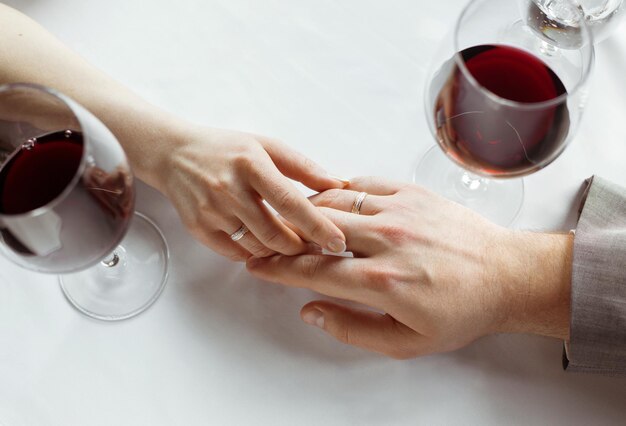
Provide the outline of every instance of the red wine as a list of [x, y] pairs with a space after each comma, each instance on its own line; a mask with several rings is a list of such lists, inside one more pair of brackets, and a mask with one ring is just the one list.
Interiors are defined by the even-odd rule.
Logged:
[[445, 81], [440, 83], [434, 112], [438, 139], [444, 150], [459, 162], [479, 171], [493, 175], [519, 175], [531, 172], [547, 164], [556, 157], [564, 145], [569, 129], [569, 116], [565, 102], [537, 108], [531, 104], [552, 100], [568, 92], [554, 71], [538, 58], [520, 49], [502, 45], [480, 45], [463, 50], [460, 55], [467, 69], [478, 85], [468, 79], [453, 59], [441, 69]]
[[17, 214], [29, 212], [47, 204], [59, 196], [72, 180], [78, 169], [81, 161], [83, 150], [82, 136], [80, 132], [65, 131], [51, 133], [25, 142], [0, 171], [0, 212], [7, 214]]
[[[74, 271], [95, 263], [110, 253], [122, 238], [131, 220], [134, 207], [134, 187], [132, 174], [122, 149], [107, 139], [96, 138], [86, 139], [81, 131], [64, 130], [43, 134], [27, 141], [13, 141], [14, 151], [0, 163], [0, 212], [4, 215], [0, 221], [0, 243], [11, 252], [11, 257], [21, 264], [38, 270], [50, 272], [63, 272]], [[35, 215], [20, 215], [38, 209], [43, 208]]]

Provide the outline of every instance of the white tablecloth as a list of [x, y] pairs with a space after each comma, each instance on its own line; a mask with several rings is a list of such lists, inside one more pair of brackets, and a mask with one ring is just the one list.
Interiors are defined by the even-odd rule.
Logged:
[[[279, 287], [252, 279], [242, 266], [220, 258], [188, 236], [168, 202], [147, 186], [139, 186], [138, 209], [159, 222], [173, 251], [171, 278], [159, 302], [143, 315], [122, 323], [107, 324], [88, 319], [67, 305], [54, 277], [31, 273], [0, 259], [0, 424], [4, 426], [39, 425], [230, 425], [599, 424], [623, 424], [626, 420], [626, 380], [566, 374], [561, 369], [561, 343], [555, 340], [523, 336], [493, 336], [455, 353], [399, 362], [345, 346], [299, 321], [299, 307], [316, 296], [307, 291]], [[341, 176], [378, 175], [409, 181], [416, 160], [433, 144], [422, 111], [422, 93], [427, 63], [461, 8], [462, 1], [368, 0], [203, 0], [152, 1], [14, 0], [7, 2], [30, 15], [88, 59], [153, 102], [201, 123], [263, 133], [281, 138]], [[517, 226], [532, 229], [568, 229], [575, 223], [573, 209], [582, 180], [595, 172], [626, 186], [626, 27], [599, 47], [590, 100], [582, 126], [568, 150], [550, 167], [526, 179], [526, 200]]]

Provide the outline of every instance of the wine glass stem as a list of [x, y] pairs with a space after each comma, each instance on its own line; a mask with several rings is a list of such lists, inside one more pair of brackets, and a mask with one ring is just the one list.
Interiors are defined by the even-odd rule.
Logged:
[[119, 262], [120, 259], [117, 253], [114, 251], [109, 257], [101, 261], [101, 264], [109, 268], [115, 267]]
[[461, 177], [461, 182], [462, 186], [465, 191], [473, 192], [477, 192], [485, 189], [486, 185], [488, 184], [488, 180], [484, 178], [474, 174], [464, 171]]
[[553, 45], [543, 40], [542, 40], [538, 43], [540, 43], [539, 51], [543, 54], [549, 57], [553, 56], [557, 53], [557, 48]]

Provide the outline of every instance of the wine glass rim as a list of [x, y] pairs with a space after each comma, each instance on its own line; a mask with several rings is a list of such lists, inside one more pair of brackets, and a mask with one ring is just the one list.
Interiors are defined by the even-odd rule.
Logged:
[[[474, 86], [478, 88], [494, 101], [504, 105], [524, 110], [532, 110], [546, 108], [554, 106], [564, 102], [571, 96], [584, 86], [590, 74], [595, 55], [595, 50], [593, 42], [593, 37], [589, 28], [585, 21], [582, 10], [578, 9], [581, 16], [579, 23], [586, 36], [587, 42], [577, 49], [583, 56], [582, 49], [589, 48], [589, 54], [587, 59], [584, 64], [583, 74], [571, 90], [549, 100], [538, 102], [519, 102], [502, 97], [493, 92], [478, 82], [467, 67], [461, 55], [461, 50], [458, 38], [462, 22], [474, 4], [485, 1], [486, 0], [470, 0], [465, 6], [455, 23], [453, 40], [455, 53], [454, 60], [466, 79]], [[575, 6], [574, 0], [562, 0], [567, 1], [572, 5]], [[512, 46], [519, 49], [521, 48], [517, 46]], [[532, 52], [528, 52], [535, 56]]]
[[75, 110], [70, 99], [54, 89], [39, 84], [18, 82], [20, 83], [13, 83], [0, 85], [0, 94], [8, 92], [17, 89], [29, 89], [46, 93], [58, 99], [70, 110], [80, 127], [79, 131], [81, 131], [83, 147], [80, 164], [71, 180], [61, 192], [57, 196], [47, 203], [32, 210], [23, 213], [9, 214], [0, 211], [0, 218], [12, 219], [39, 216], [48, 212], [64, 200], [74, 189], [83, 174], [86, 164], [88, 140], [83, 130], [82, 120]]

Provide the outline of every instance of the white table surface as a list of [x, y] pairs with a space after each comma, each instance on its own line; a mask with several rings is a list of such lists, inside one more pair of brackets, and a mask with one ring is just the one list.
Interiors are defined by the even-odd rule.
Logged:
[[[83, 317], [66, 303], [54, 277], [31, 273], [0, 259], [0, 424], [4, 426], [39, 425], [234, 425], [624, 424], [626, 420], [626, 380], [567, 374], [561, 370], [561, 343], [555, 340], [524, 336], [496, 336], [484, 339], [459, 352], [400, 362], [345, 346], [299, 321], [299, 307], [316, 296], [307, 291], [284, 288], [252, 279], [241, 265], [223, 260], [188, 236], [168, 202], [146, 186], [139, 186], [138, 209], [154, 218], [162, 227], [172, 250], [171, 278], [159, 302], [143, 315], [122, 323], [106, 324]], [[440, 39], [460, 10], [463, 0], [418, 1], [412, 0], [203, 0], [152, 1], [14, 0], [7, 2], [30, 15], [88, 59], [153, 102], [204, 124], [254, 131], [282, 138], [341, 176], [380, 175], [408, 181], [416, 160], [433, 144], [421, 106], [426, 66]], [[596, 172], [626, 186], [626, 27], [599, 47], [585, 120], [570, 148], [552, 166], [526, 179], [527, 198], [517, 226], [532, 229], [569, 229], [574, 223], [573, 207], [582, 180]]]

